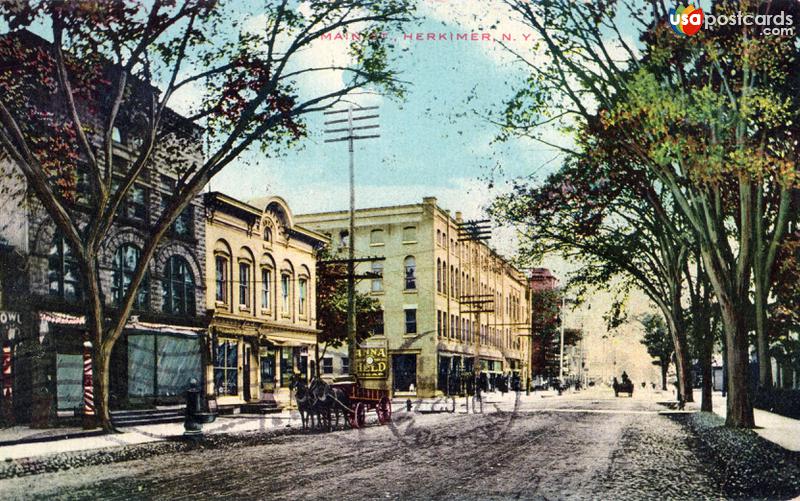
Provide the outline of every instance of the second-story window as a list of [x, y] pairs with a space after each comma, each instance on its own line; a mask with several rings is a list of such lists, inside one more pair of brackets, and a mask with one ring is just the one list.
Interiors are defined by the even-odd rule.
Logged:
[[182, 256], [172, 256], [166, 263], [162, 284], [163, 296], [163, 310], [166, 313], [179, 314], [195, 316], [195, 286], [194, 277], [187, 261]]
[[405, 309], [405, 334], [416, 334], [417, 330], [417, 324], [416, 309], [410, 309]]
[[[116, 251], [113, 263], [112, 290], [112, 295], [117, 305], [121, 305], [125, 295], [130, 287], [135, 271], [140, 259], [141, 252], [139, 248], [131, 244], [124, 244]], [[138, 309], [142, 309], [146, 308], [149, 302], [149, 281], [146, 273], [141, 282], [135, 298], [134, 308]]]
[[215, 298], [217, 302], [227, 303], [227, 276], [228, 260], [222, 256], [215, 256], [215, 270], [216, 268], [215, 284], [216, 288], [215, 293]]
[[264, 226], [263, 235], [263, 240], [267, 242], [272, 242], [273, 237], [272, 234], [272, 230], [270, 226], [266, 225]]
[[265, 310], [269, 310], [271, 306], [270, 296], [271, 292], [272, 273], [270, 269], [266, 268], [262, 268], [261, 273], [261, 308]]
[[414, 256], [409, 256], [404, 259], [405, 277], [405, 290], [416, 290], [416, 264]]
[[250, 272], [251, 268], [249, 263], [241, 262], [239, 265], [239, 305], [245, 307], [250, 307]]
[[298, 295], [299, 293], [298, 310], [300, 315], [303, 316], [306, 314], [307, 292], [307, 278], [301, 277], [298, 282]]
[[287, 274], [283, 274], [281, 277], [281, 286], [282, 308], [283, 313], [288, 316], [290, 309], [290, 276]]

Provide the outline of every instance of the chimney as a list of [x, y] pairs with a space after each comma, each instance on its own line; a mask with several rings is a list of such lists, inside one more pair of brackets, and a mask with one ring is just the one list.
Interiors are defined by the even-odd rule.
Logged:
[[436, 206], [437, 201], [436, 197], [424, 197], [423, 200], [423, 204]]
[[460, 224], [461, 223], [463, 222], [462, 212], [460, 211], [456, 211], [455, 214], [455, 218], [456, 222]]

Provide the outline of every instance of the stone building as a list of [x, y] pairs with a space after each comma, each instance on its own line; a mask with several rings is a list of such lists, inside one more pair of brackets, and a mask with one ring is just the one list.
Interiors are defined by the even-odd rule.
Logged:
[[284, 200], [278, 197], [265, 198], [248, 204], [216, 192], [205, 194], [206, 213], [206, 277], [210, 288], [207, 298], [208, 309], [213, 315], [210, 328], [211, 360], [206, 370], [206, 393], [222, 407], [260, 406], [266, 409], [272, 403], [289, 404], [289, 384], [294, 373], [307, 377], [311, 374], [316, 340], [316, 251], [328, 241], [325, 237], [296, 224], [290, 209]]
[[[4, 408], [13, 407], [14, 421], [43, 425], [80, 415], [84, 400], [83, 382], [85, 342], [89, 341], [85, 323], [86, 301], [78, 267], [72, 251], [17, 167], [0, 152], [0, 206], [4, 222], [0, 226], [2, 310], [14, 313], [19, 325], [11, 329], [0, 329], [3, 343], [10, 348], [10, 368], [4, 379], [10, 390], [4, 398]], [[203, 338], [206, 329], [205, 270], [205, 213], [201, 199], [192, 202], [171, 227], [156, 250], [127, 325], [112, 351], [110, 381], [110, 410], [149, 408], [181, 402], [190, 377], [202, 378]], [[126, 196], [109, 231], [103, 241], [97, 262], [106, 312], [114, 312], [128, 288], [147, 237], [174, 193], [178, 177], [174, 169], [184, 161], [197, 161], [202, 156], [198, 130], [167, 108], [161, 125], [170, 128], [183, 142], [181, 157], [146, 167]], [[84, 228], [93, 215], [88, 172], [76, 166], [73, 187], [62, 200], [79, 228]], [[121, 180], [138, 149], [137, 131], [121, 124], [113, 132], [113, 161], [112, 186]], [[46, 41], [28, 32], [19, 32], [26, 45], [47, 45]], [[148, 84], [132, 82], [138, 92], [155, 92]]]
[[[382, 277], [359, 281], [358, 289], [380, 300], [383, 311], [383, 325], [358, 349], [355, 369], [365, 387], [391, 389], [393, 396], [429, 397], [449, 392], [454, 376], [464, 371], [472, 373], [475, 359], [479, 361], [482, 370], [492, 382], [502, 374], [516, 373], [523, 382], [528, 377], [529, 291], [526, 277], [481, 241], [458, 241], [458, 225], [463, 222], [459, 212], [454, 217], [437, 205], [435, 198], [426, 198], [418, 204], [356, 210], [356, 230], [353, 240], [349, 234], [349, 213], [344, 211], [299, 215], [295, 219], [298, 223], [329, 236], [335, 249], [344, 257], [351, 240], [357, 258], [379, 257], [383, 260], [362, 261], [357, 265], [357, 273], [372, 272]], [[328, 350], [330, 354], [321, 360], [323, 374], [334, 375], [349, 368], [345, 350]], [[475, 308], [461, 299], [474, 298], [479, 295], [493, 300], [484, 307], [491, 311], [480, 314], [470, 313]]]

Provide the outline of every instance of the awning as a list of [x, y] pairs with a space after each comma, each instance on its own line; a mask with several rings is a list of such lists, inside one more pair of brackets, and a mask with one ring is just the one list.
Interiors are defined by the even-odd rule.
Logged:
[[[125, 330], [130, 330], [161, 333], [166, 334], [173, 334], [194, 337], [200, 336], [204, 331], [204, 328], [192, 327], [139, 321], [135, 316], [132, 316], [125, 326]], [[85, 326], [85, 316], [80, 316], [57, 312], [50, 312], [44, 311], [39, 313], [40, 319], [40, 332], [47, 332], [49, 324], [76, 326]]]
[[268, 333], [261, 336], [261, 337], [278, 346], [293, 347], [300, 347], [313, 346], [316, 342], [316, 337], [307, 337], [304, 339], [295, 334], [295, 335], [288, 333]]

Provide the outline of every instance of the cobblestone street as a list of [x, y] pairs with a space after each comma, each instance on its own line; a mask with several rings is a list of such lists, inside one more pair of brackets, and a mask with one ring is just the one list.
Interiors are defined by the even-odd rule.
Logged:
[[381, 427], [374, 424], [362, 430], [343, 430], [327, 434], [278, 435], [258, 445], [235, 445], [158, 455], [150, 458], [23, 477], [0, 482], [0, 490], [5, 498], [33, 498], [86, 499], [97, 498], [188, 499], [208, 497], [291, 499], [320, 498], [363, 499], [371, 498], [522, 499], [689, 499], [725, 497], [720, 486], [691, 446], [694, 440], [688, 429], [666, 414], [653, 398], [617, 399], [584, 394], [579, 396], [510, 398], [486, 397], [483, 414], [467, 414], [463, 407], [455, 414], [396, 411], [394, 425]]

